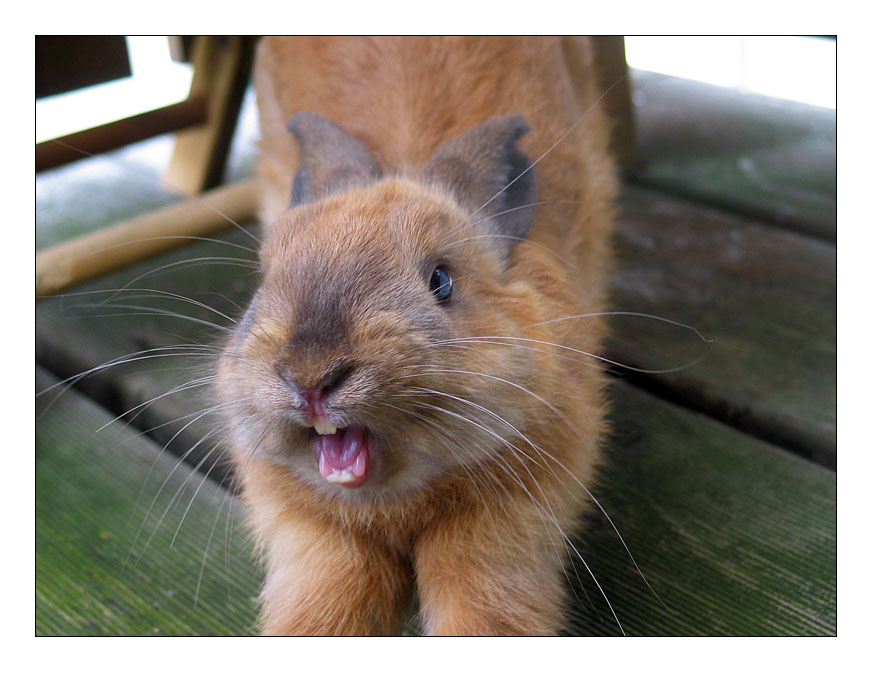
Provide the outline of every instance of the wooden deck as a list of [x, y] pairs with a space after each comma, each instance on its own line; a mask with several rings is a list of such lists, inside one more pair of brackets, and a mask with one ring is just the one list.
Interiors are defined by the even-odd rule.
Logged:
[[[598, 510], [587, 516], [576, 542], [604, 593], [580, 562], [569, 572], [574, 600], [567, 633], [605, 635], [827, 635], [836, 633], [836, 290], [834, 114], [788, 104], [780, 109], [746, 97], [728, 99], [717, 89], [638, 72], [633, 79], [643, 168], [623, 189], [617, 240], [621, 263], [614, 284], [616, 312], [608, 357], [632, 368], [616, 367], [610, 457], [595, 493], [624, 539]], [[39, 396], [36, 435], [37, 624], [38, 634], [252, 634], [260, 576], [213, 444], [208, 441], [209, 419], [196, 417], [210, 403], [203, 386], [164, 396], [174, 387], [203, 375], [208, 355], [155, 351], [159, 358], [137, 359], [86, 378], [57, 397], [51, 392]], [[116, 358], [174, 344], [216, 344], [227, 320], [204, 308], [153, 292], [180, 293], [234, 316], [252, 288], [252, 268], [234, 263], [204, 263], [211, 258], [254, 259], [247, 236], [231, 231], [213, 242], [197, 242], [75, 289], [79, 294], [39, 302], [37, 310], [37, 390]], [[38, 246], [174, 201], [154, 181], [165, 138], [121, 151], [126, 166], [108, 169], [100, 158], [54, 171], [37, 179]], [[247, 175], [251, 159], [243, 136], [233, 157], [232, 177]], [[685, 326], [632, 314], [655, 315], [696, 328], [710, 343]], [[125, 419], [106, 426], [115, 416], [136, 407]], [[185, 319], [141, 308], [183, 313]], [[642, 581], [628, 549], [651, 587]]]

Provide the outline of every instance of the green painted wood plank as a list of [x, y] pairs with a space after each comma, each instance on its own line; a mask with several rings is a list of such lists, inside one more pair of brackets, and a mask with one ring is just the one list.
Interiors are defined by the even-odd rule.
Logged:
[[[245, 533], [241, 530], [239, 507], [229, 493], [183, 464], [177, 467], [177, 459], [128, 428], [115, 424], [97, 432], [112, 416], [76, 391], [69, 391], [48, 407], [43, 397], [38, 400], [36, 430], [36, 634], [41, 635], [226, 635], [252, 633], [260, 580]], [[45, 388], [53, 380], [37, 370], [37, 390]]]
[[[598, 511], [587, 517], [577, 546], [595, 574], [626, 632], [631, 635], [832, 635], [836, 633], [836, 478], [833, 472], [746, 435], [699, 414], [674, 406], [625, 383], [613, 387], [614, 403], [611, 419], [614, 430], [607, 463], [595, 491], [663, 605], [645, 585], [609, 522]], [[571, 633], [618, 634], [619, 630], [600, 592], [580, 562], [575, 563], [582, 587], [567, 628]]]
[[647, 370], [682, 369], [650, 378], [648, 383], [741, 428], [797, 451], [832, 468], [836, 463], [836, 246], [813, 238], [773, 228], [638, 187], [627, 186], [622, 195], [617, 241], [620, 262], [614, 283], [613, 308], [652, 314], [694, 326], [715, 342], [706, 345], [692, 331], [649, 319], [621, 316], [613, 320], [615, 334], [609, 350], [615, 360]]
[[[647, 589], [609, 522], [595, 509], [575, 541], [628, 635], [823, 635], [835, 633], [835, 478], [832, 472], [753, 439], [705, 417], [673, 406], [623, 383], [616, 386], [610, 458], [595, 491], [660, 599]], [[200, 477], [195, 474], [161, 525], [140, 562], [134, 562], [175, 491], [191, 473], [180, 467], [149, 516], [144, 512], [176, 460], [164, 454], [153, 468], [157, 447], [115, 425], [95, 436], [94, 431], [109, 415], [72, 391], [55, 403], [37, 429], [37, 630], [42, 634], [250, 633], [257, 579], [236, 514], [228, 530], [223, 490], [207, 480], [192, 504], [173, 549], [168, 545]], [[580, 561], [571, 569], [573, 603], [566, 630], [573, 634], [613, 635], [620, 632], [609, 607]], [[192, 599], [202, 569], [203, 579], [196, 608]], [[143, 519], [147, 522], [138, 542], [135, 537]]]
[[697, 200], [830, 240], [836, 240], [836, 115], [834, 111], [649, 72], [634, 70], [631, 75], [636, 128], [642, 165], [635, 180]]
[[[170, 442], [169, 449], [178, 453], [191, 451], [188, 461], [195, 465], [212, 446], [206, 444], [196, 445], [212, 421], [212, 415], [199, 416], [213, 404], [208, 385], [219, 347], [234, 316], [239, 314], [254, 286], [255, 242], [243, 232], [234, 230], [213, 241], [199, 241], [76, 288], [67, 295], [38, 302], [36, 312], [36, 360], [61, 377], [69, 377], [108, 363], [119, 362], [81, 380], [81, 390], [118, 415], [133, 410], [126, 418], [142, 430], [155, 429], [152, 435], [161, 445]], [[215, 476], [222, 478], [225, 471], [219, 465]]]

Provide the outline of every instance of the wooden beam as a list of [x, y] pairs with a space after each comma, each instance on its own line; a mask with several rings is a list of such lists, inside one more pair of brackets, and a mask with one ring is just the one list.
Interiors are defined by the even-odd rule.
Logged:
[[38, 253], [36, 257], [36, 296], [42, 297], [58, 293], [69, 287], [89, 279], [123, 267], [158, 253], [188, 242], [186, 237], [207, 236], [231, 226], [232, 222], [245, 222], [254, 219], [257, 205], [257, 185], [254, 178], [213, 190], [202, 197], [163, 208], [54, 246]]
[[208, 119], [201, 126], [184, 130], [177, 134], [175, 149], [165, 177], [165, 181], [187, 192], [195, 193], [216, 185], [220, 182], [242, 99], [249, 77], [253, 55], [254, 38], [235, 36], [231, 37], [198, 37], [195, 42], [192, 60], [194, 71], [191, 88], [191, 97], [206, 97], [208, 108]]
[[634, 77], [634, 88], [640, 95], [640, 103], [635, 108], [641, 165], [633, 180], [675, 195], [833, 242], [837, 239], [837, 111], [784, 100], [775, 105], [773, 98], [651, 72], [637, 72]]
[[617, 253], [621, 262], [613, 279], [612, 308], [667, 318], [692, 326], [714, 341], [706, 344], [694, 331], [648, 317], [613, 316], [609, 355], [612, 360], [644, 370], [670, 370], [657, 374], [624, 373], [640, 384], [734, 426], [834, 469], [836, 464], [836, 247], [832, 244], [737, 217], [633, 185], [626, 185], [619, 200], [620, 211], [616, 234]]
[[631, 94], [631, 84], [626, 60], [623, 36], [597, 36], [592, 38], [592, 43], [595, 68], [600, 89], [604, 91], [612, 87], [603, 102], [614, 122], [611, 143], [612, 150], [624, 174], [632, 173], [638, 165], [639, 159]]
[[178, 103], [89, 129], [36, 144], [36, 172], [53, 168], [86, 157], [108, 151], [161, 134], [200, 124], [206, 120], [207, 112], [206, 98], [202, 96], [194, 96]]

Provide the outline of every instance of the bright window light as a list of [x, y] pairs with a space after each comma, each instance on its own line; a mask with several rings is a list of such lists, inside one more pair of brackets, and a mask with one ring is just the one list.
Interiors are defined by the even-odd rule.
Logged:
[[829, 108], [836, 108], [836, 40], [826, 38], [783, 36], [636, 37], [630, 36], [625, 39], [627, 61], [631, 68], [651, 71]]
[[126, 37], [132, 76], [38, 100], [36, 104], [36, 143], [79, 131], [182, 101], [188, 96], [192, 74], [191, 65], [172, 62], [167, 38], [158, 36]]

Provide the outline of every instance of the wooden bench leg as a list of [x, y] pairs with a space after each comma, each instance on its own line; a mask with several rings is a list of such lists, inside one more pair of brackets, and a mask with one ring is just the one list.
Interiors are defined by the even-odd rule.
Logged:
[[632, 107], [631, 84], [626, 60], [623, 36], [598, 36], [592, 38], [593, 55], [598, 82], [602, 92], [613, 87], [603, 102], [614, 121], [612, 140], [612, 149], [623, 173], [627, 174], [633, 171], [639, 161]]
[[208, 114], [206, 124], [177, 132], [173, 156], [164, 178], [166, 182], [181, 190], [191, 193], [196, 193], [217, 185], [221, 178], [241, 103], [250, 75], [255, 39], [250, 37], [232, 36], [200, 36], [195, 41], [192, 61], [194, 72], [190, 93], [191, 97], [203, 96], [207, 98]]

